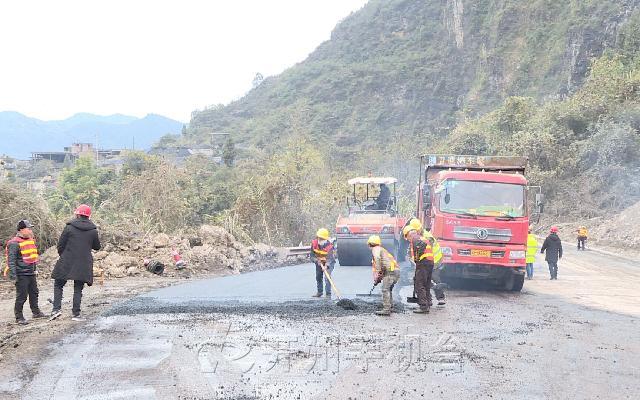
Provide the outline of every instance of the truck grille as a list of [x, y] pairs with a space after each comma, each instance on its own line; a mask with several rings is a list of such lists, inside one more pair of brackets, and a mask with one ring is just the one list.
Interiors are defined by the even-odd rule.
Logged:
[[471, 227], [458, 226], [454, 228], [453, 232], [456, 239], [466, 239], [486, 241], [494, 241], [507, 242], [511, 241], [512, 233], [510, 229], [497, 229], [493, 228]]

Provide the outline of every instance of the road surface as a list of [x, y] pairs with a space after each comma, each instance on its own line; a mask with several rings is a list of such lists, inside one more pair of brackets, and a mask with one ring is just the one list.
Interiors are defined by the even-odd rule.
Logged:
[[[357, 298], [358, 310], [342, 310], [330, 299], [310, 299], [315, 290], [314, 272], [311, 264], [188, 283], [157, 290], [116, 305], [105, 314], [76, 328], [72, 333], [51, 342], [44, 353], [35, 355], [16, 366], [11, 378], [0, 382], [0, 397], [34, 399], [415, 399], [435, 397], [443, 399], [637, 399], [640, 394], [640, 266], [638, 262], [569, 249], [559, 265], [559, 279], [551, 282], [543, 260], [536, 263], [534, 280], [526, 281], [522, 294], [489, 290], [451, 290], [446, 305], [433, 308], [429, 315], [412, 314], [410, 305], [401, 302], [411, 291], [407, 283], [395, 292], [399, 312], [387, 318], [371, 315], [381, 298]], [[356, 293], [368, 293], [371, 286], [370, 267], [336, 267], [334, 279], [346, 297], [355, 298]]]

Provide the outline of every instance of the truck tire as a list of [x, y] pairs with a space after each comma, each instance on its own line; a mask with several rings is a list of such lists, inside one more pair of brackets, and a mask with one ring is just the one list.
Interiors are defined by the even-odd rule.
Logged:
[[524, 282], [524, 275], [515, 274], [511, 274], [505, 281], [505, 289], [508, 291], [519, 292], [522, 290]]

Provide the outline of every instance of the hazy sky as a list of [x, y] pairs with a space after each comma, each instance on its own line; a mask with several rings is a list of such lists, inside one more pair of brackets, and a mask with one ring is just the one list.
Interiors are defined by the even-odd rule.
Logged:
[[265, 76], [274, 75], [302, 60], [323, 41], [330, 38], [330, 33], [336, 23], [365, 4], [366, 0], [141, 0], [42, 0], [37, 0], [0, 1], [0, 111], [12, 110], [43, 119], [63, 119], [77, 112], [104, 114], [122, 113], [138, 116], [157, 113], [187, 122], [192, 111], [212, 104], [226, 103], [246, 93], [257, 71]]

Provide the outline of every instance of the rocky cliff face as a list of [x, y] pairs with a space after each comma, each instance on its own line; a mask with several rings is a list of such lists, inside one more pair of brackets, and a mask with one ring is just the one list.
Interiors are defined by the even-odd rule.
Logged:
[[557, 98], [571, 93], [582, 84], [592, 59], [617, 46], [619, 30], [638, 8], [639, 0], [568, 1], [542, 0], [521, 1], [517, 0], [372, 0], [361, 10], [342, 21], [335, 29], [330, 40], [324, 43], [306, 60], [276, 77], [270, 77], [241, 99], [225, 107], [194, 112], [190, 131], [195, 135], [212, 129], [234, 132], [240, 141], [269, 148], [284, 138], [303, 130], [339, 146], [360, 146], [387, 139], [390, 133], [417, 135], [427, 132], [446, 134], [459, 120], [487, 112], [509, 95], [530, 96], [538, 99]]

